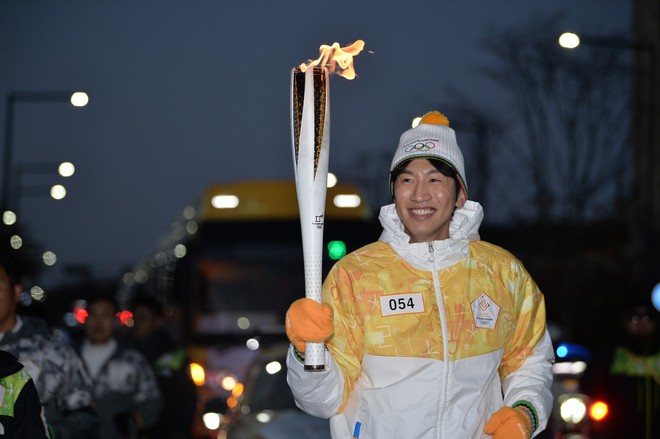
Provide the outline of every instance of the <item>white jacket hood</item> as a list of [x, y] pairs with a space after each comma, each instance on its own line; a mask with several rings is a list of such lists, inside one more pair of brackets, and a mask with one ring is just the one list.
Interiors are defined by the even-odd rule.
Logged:
[[[449, 239], [432, 241], [437, 267], [445, 267], [451, 265], [463, 257], [467, 255], [469, 242], [480, 239], [478, 231], [484, 216], [483, 209], [480, 203], [468, 200], [463, 207], [455, 210], [450, 223]], [[397, 214], [394, 203], [382, 207], [379, 216], [379, 220], [384, 229], [378, 241], [387, 242], [399, 256], [418, 268], [429, 270], [431, 263], [429, 256], [429, 243], [425, 242], [419, 243], [410, 243], [410, 237], [405, 231], [404, 226]]]

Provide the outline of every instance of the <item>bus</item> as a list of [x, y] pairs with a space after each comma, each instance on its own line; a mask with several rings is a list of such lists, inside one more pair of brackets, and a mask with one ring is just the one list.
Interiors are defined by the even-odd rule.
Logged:
[[[295, 181], [272, 181], [243, 181], [211, 185], [190, 205], [183, 209], [181, 219], [172, 226], [171, 232], [154, 253], [132, 271], [129, 284], [120, 294], [120, 301], [127, 303], [138, 293], [149, 295], [157, 299], [168, 309], [176, 310], [176, 327], [189, 349], [193, 379], [197, 383], [201, 414], [212, 412], [214, 403], [221, 398], [225, 403], [236, 391], [236, 384], [241, 382], [260, 345], [285, 338], [284, 317], [290, 303], [304, 295], [304, 278], [301, 230], [296, 193]], [[325, 216], [323, 268], [325, 276], [334, 263], [346, 254], [378, 239], [380, 229], [362, 192], [355, 185], [339, 183], [327, 189]], [[204, 428], [197, 425], [195, 437], [204, 437]]]

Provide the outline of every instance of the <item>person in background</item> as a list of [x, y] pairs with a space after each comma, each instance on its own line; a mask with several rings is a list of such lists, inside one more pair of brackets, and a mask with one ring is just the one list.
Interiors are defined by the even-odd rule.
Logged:
[[[520, 261], [504, 249], [480, 240], [478, 232], [484, 214], [481, 205], [469, 200], [463, 158], [448, 120], [437, 111], [425, 114], [418, 126], [403, 133], [390, 168], [390, 191], [395, 203], [382, 207], [379, 218], [384, 230], [379, 240], [343, 257], [331, 270], [322, 288], [323, 304], [304, 298], [293, 302], [286, 315], [286, 329], [291, 345], [287, 359], [289, 383], [298, 406], [312, 415], [329, 418], [333, 438], [463, 438], [528, 439], [544, 430], [552, 405], [551, 383], [554, 352], [546, 327], [544, 297]], [[325, 370], [312, 372], [303, 370], [306, 342], [325, 343]]]
[[37, 391], [33, 381], [24, 369], [23, 365], [12, 354], [0, 350], [0, 436], [18, 439], [51, 439], [46, 423], [44, 411], [39, 399]]
[[189, 437], [195, 413], [197, 398], [195, 386], [189, 374], [189, 358], [185, 348], [175, 342], [166, 327], [163, 307], [155, 298], [140, 293], [133, 299], [131, 309], [134, 316], [134, 323], [130, 330], [128, 340], [134, 348], [144, 355], [154, 370], [161, 394], [163, 403], [163, 408], [158, 421], [149, 430], [149, 437], [167, 439], [181, 439]]
[[76, 346], [93, 382], [94, 396], [101, 425], [101, 439], [129, 438], [137, 438], [156, 422], [161, 408], [160, 396], [155, 377], [146, 359], [137, 351], [119, 343], [114, 335], [118, 307], [112, 297], [99, 295], [89, 299], [87, 303], [88, 316], [84, 326], [86, 338]]
[[639, 303], [626, 309], [620, 335], [610, 356], [609, 373], [600, 379], [599, 388], [604, 390], [605, 398], [612, 407], [609, 423], [609, 431], [613, 437], [624, 437], [634, 439], [648, 439], [660, 437], [660, 338], [657, 333], [658, 312], [651, 306], [645, 303]]
[[23, 291], [20, 268], [15, 260], [3, 252], [0, 256], [0, 350], [10, 352], [23, 364], [26, 372], [32, 377], [38, 392], [40, 401], [44, 408], [51, 435], [58, 439], [86, 439], [98, 437], [99, 422], [93, 405], [91, 381], [79, 357], [71, 347], [60, 342], [52, 337], [45, 322], [33, 317], [22, 317], [17, 314], [17, 304]]

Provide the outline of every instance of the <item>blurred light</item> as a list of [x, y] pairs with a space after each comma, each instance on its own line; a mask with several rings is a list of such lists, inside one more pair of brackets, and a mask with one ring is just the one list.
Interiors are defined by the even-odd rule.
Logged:
[[221, 415], [217, 413], [205, 413], [202, 417], [203, 422], [205, 427], [210, 430], [215, 430], [219, 428], [221, 420]]
[[63, 318], [64, 324], [70, 327], [74, 327], [79, 323], [76, 318], [72, 312], [68, 312], [64, 314]]
[[270, 413], [265, 411], [257, 414], [255, 418], [256, 418], [257, 421], [263, 423], [269, 423], [272, 417]]
[[165, 252], [161, 251], [155, 255], [155, 261], [158, 266], [161, 266], [167, 263], [167, 255]]
[[28, 293], [24, 291], [25, 292], [22, 292], [19, 298], [21, 305], [27, 307], [31, 305], [33, 301], [32, 297]]
[[56, 200], [60, 200], [66, 197], [66, 188], [62, 185], [58, 184], [51, 186], [50, 195], [51, 197]]
[[412, 121], [412, 125], [411, 123], [412, 128], [414, 128], [418, 126], [420, 121], [421, 121], [422, 117], [415, 117]]
[[235, 208], [239, 205], [239, 198], [234, 195], [217, 195], [212, 197], [211, 203], [213, 207], [218, 209]]
[[569, 32], [565, 32], [560, 36], [558, 41], [560, 46], [569, 49], [576, 48], [580, 44], [580, 40], [578, 36], [574, 33]]
[[237, 380], [232, 376], [227, 376], [223, 377], [220, 383], [221, 387], [226, 390], [230, 391], [236, 386], [237, 382]]
[[186, 224], [186, 232], [191, 235], [193, 235], [197, 232], [198, 228], [198, 226], [197, 222], [193, 221], [188, 221]]
[[238, 403], [237, 399], [233, 397], [229, 397], [226, 402], [227, 402], [227, 406], [230, 408], [235, 408], [238, 404]]
[[10, 238], [10, 246], [14, 249], [19, 249], [21, 248], [23, 243], [22, 238], [18, 235], [12, 235]]
[[561, 358], [565, 358], [569, 357], [575, 360], [580, 359], [589, 362], [592, 355], [589, 349], [582, 345], [578, 344], [564, 343], [560, 343], [556, 349], [556, 353], [557, 357]]
[[148, 278], [148, 274], [144, 269], [141, 269], [137, 270], [134, 276], [136, 282], [140, 284], [143, 284], [147, 282]]
[[552, 370], [554, 374], [563, 375], [578, 375], [584, 372], [587, 368], [587, 363], [582, 361], [576, 361], [574, 362], [558, 362], [552, 365]]
[[254, 351], [258, 349], [259, 349], [260, 344], [258, 340], [255, 338], [251, 338], [247, 340], [246, 345], [249, 350]]
[[656, 310], [660, 311], [660, 283], [659, 283], [657, 284], [656, 284], [652, 291], [652, 295], [651, 295], [653, 305]]
[[333, 201], [335, 206], [339, 208], [355, 208], [361, 205], [361, 199], [359, 195], [355, 194], [339, 194], [334, 197]]
[[84, 324], [88, 316], [88, 311], [84, 308], [80, 307], [76, 307], [73, 312], [73, 315], [76, 321], [80, 324]]
[[30, 296], [35, 300], [40, 302], [44, 300], [46, 296], [46, 294], [44, 290], [39, 286], [34, 285], [30, 290]]
[[560, 408], [560, 415], [562, 419], [566, 422], [570, 422], [576, 424], [584, 419], [586, 412], [586, 406], [584, 402], [580, 397], [575, 396], [566, 399], [561, 403]]
[[187, 220], [191, 220], [195, 217], [196, 213], [196, 209], [195, 208], [191, 206], [187, 206], [183, 211], [183, 217]]
[[57, 257], [55, 253], [51, 251], [47, 251], [43, 253], [42, 258], [43, 263], [48, 266], [54, 266], [57, 261]]
[[265, 366], [265, 369], [268, 374], [272, 375], [281, 371], [282, 370], [282, 366], [280, 362], [276, 361], [272, 361]]
[[231, 391], [233, 397], [239, 398], [243, 393], [244, 391], [244, 385], [241, 383], [237, 383]]
[[601, 421], [606, 418], [609, 412], [609, 407], [605, 402], [601, 401], [595, 401], [590, 407], [589, 411], [589, 415], [593, 420], [597, 421]]
[[202, 366], [196, 363], [190, 363], [189, 370], [190, 368], [190, 374], [193, 381], [195, 385], [199, 386], [203, 386], [205, 382], [205, 372]]
[[17, 218], [16, 214], [12, 211], [6, 210], [8, 211], [3, 212], [3, 223], [6, 225], [12, 225], [16, 223], [17, 219]]
[[133, 273], [127, 272], [129, 273], [125, 273], [122, 277], [122, 280], [123, 284], [127, 286], [131, 286], [135, 284], [135, 277]]
[[116, 313], [116, 315], [115, 315], [119, 320], [122, 325], [132, 327], [133, 325], [133, 315], [131, 311], [127, 310], [123, 310], [120, 312]]
[[328, 172], [327, 179], [327, 188], [331, 188], [337, 185], [338, 180], [335, 174]]
[[59, 174], [63, 177], [68, 177], [72, 176], [75, 172], [75, 168], [73, 164], [70, 162], [63, 162], [59, 165], [58, 170]]
[[89, 101], [89, 96], [84, 92], [76, 92], [71, 95], [71, 97], [70, 101], [73, 106], [78, 107], [83, 107], [87, 105]]
[[178, 258], [183, 258], [187, 253], [187, 249], [185, 245], [181, 244], [177, 244], [174, 248], [174, 255]]
[[338, 260], [342, 258], [342, 257], [346, 255], [346, 244], [342, 241], [332, 241], [328, 242], [327, 246], [328, 252], [328, 256], [333, 260]]
[[568, 348], [564, 345], [560, 345], [557, 347], [556, 354], [557, 356], [561, 358], [565, 358], [568, 353]]
[[237, 321], [237, 325], [240, 329], [245, 330], [247, 330], [250, 326], [250, 322], [248, 318], [244, 317], [240, 317]]

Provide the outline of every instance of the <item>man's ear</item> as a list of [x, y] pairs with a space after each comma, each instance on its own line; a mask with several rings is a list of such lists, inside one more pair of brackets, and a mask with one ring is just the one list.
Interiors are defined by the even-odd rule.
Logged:
[[13, 286], [14, 292], [14, 302], [15, 304], [19, 303], [21, 295], [23, 291], [23, 287], [22, 284], [17, 284]]
[[462, 208], [467, 200], [467, 198], [463, 190], [460, 190], [455, 205], [456, 208]]

